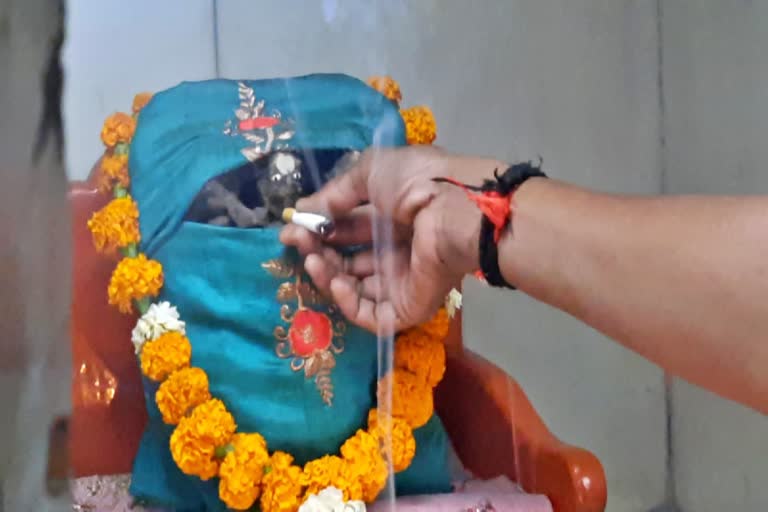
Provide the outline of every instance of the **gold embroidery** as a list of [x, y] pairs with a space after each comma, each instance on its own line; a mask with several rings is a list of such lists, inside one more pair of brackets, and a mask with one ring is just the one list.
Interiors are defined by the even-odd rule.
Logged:
[[283, 119], [280, 112], [275, 110], [267, 113], [264, 100], [257, 101], [254, 89], [243, 82], [238, 82], [239, 107], [235, 111], [235, 118], [226, 121], [223, 132], [227, 136], [240, 136], [250, 144], [240, 151], [249, 161], [253, 162], [274, 150], [287, 149], [289, 143], [295, 134], [295, 130], [292, 121]]
[[[279, 358], [291, 360], [290, 367], [295, 372], [303, 371], [306, 378], [314, 378], [316, 386], [324, 403], [331, 407], [334, 395], [331, 372], [336, 365], [335, 355], [342, 353], [344, 349], [343, 336], [346, 330], [346, 323], [338, 318], [334, 322], [329, 316], [337, 316], [338, 312], [334, 305], [328, 305], [327, 314], [311, 309], [310, 305], [326, 304], [325, 300], [310, 283], [302, 280], [303, 269], [283, 260], [276, 259], [262, 264], [263, 268], [278, 279], [290, 279], [278, 285], [276, 297], [281, 304], [280, 313], [281, 320], [288, 326], [279, 325], [272, 331], [276, 340], [275, 353]], [[296, 303], [296, 310], [292, 307], [291, 303]]]
[[280, 279], [286, 279], [294, 276], [295, 270], [294, 266], [287, 263], [280, 259], [274, 259], [261, 264], [263, 268], [274, 277]]

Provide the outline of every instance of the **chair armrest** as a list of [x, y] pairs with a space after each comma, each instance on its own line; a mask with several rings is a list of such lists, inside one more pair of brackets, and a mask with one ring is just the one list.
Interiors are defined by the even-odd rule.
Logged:
[[135, 316], [123, 315], [107, 304], [107, 286], [118, 257], [111, 258], [97, 252], [93, 247], [87, 221], [93, 212], [104, 206], [111, 199], [105, 194], [100, 194], [91, 182], [71, 184], [69, 195], [72, 217], [73, 276], [70, 330], [71, 334], [73, 370], [72, 381], [72, 413], [69, 423], [69, 463], [72, 476], [77, 477], [98, 474], [129, 473], [147, 418], [143, 389], [130, 335], [136, 320]]
[[446, 376], [436, 392], [437, 408], [462, 462], [477, 477], [486, 479], [504, 475], [519, 483], [526, 492], [547, 495], [555, 512], [601, 512], [605, 510], [607, 495], [604, 471], [598, 459], [589, 451], [560, 442], [547, 428], [516, 381], [495, 365], [475, 353], [459, 347], [448, 351]]

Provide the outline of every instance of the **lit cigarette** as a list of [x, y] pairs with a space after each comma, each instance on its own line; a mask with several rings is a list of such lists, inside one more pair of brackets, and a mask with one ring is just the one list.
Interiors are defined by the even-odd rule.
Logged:
[[304, 212], [299, 212], [292, 208], [287, 208], [283, 210], [282, 218], [284, 222], [301, 226], [325, 238], [330, 236], [333, 232], [335, 227], [333, 221], [322, 215]]

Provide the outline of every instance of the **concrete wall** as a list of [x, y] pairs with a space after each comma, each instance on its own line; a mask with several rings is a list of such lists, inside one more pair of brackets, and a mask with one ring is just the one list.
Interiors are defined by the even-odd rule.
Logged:
[[[665, 112], [664, 132], [666, 137], [666, 188], [669, 193], [768, 194], [768, 3], [755, 1], [720, 2], [716, 0], [664, 1], [662, 15], [663, 65]], [[673, 389], [673, 442], [677, 495], [680, 506], [685, 512], [768, 511], [768, 418], [718, 398], [683, 382], [675, 382]]]
[[[289, 0], [281, 3], [240, 0], [211, 0], [137, 1], [129, 2], [82, 0], [70, 2], [70, 31], [66, 57], [68, 71], [66, 100], [69, 176], [83, 177], [101, 150], [97, 135], [103, 118], [116, 109], [128, 109], [134, 92], [162, 88], [182, 80], [219, 76], [252, 78], [339, 70], [362, 77], [389, 72], [401, 82], [407, 104], [431, 104], [438, 119], [440, 144], [458, 151], [485, 153], [508, 159], [544, 157], [546, 167], [556, 177], [606, 190], [636, 193], [660, 192], [656, 3], [651, 1], [613, 0], [491, 0], [468, 2], [459, 0], [379, 1]], [[659, 370], [564, 315], [513, 293], [494, 292], [469, 284], [467, 292], [466, 338], [470, 345], [515, 374], [554, 431], [564, 439], [595, 451], [606, 467], [609, 481], [609, 511], [645, 511], [663, 500], [665, 476], [665, 419], [663, 379]]]

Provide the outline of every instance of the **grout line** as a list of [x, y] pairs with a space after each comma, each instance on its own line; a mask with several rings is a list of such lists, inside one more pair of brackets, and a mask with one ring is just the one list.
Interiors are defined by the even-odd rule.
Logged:
[[659, 192], [664, 195], [668, 193], [668, 176], [667, 161], [666, 157], [667, 153], [667, 146], [665, 125], [666, 113], [666, 106], [663, 67], [664, 69], [663, 34], [663, 11], [662, 4], [663, 0], [656, 0], [656, 19], [657, 53], [657, 81], [658, 103], [658, 128], [659, 151], [658, 155], [659, 173], [660, 177], [659, 182]]
[[219, 7], [218, 0], [212, 0], [212, 9], [213, 31], [213, 41], [214, 63], [214, 72], [216, 78], [221, 78], [220, 59], [219, 36]]
[[[659, 190], [660, 194], [665, 195], [669, 193], [666, 130], [666, 104], [664, 80], [664, 63], [663, 0], [656, 0], [657, 73], [658, 115], [658, 152]], [[672, 394], [673, 376], [665, 371], [664, 379], [665, 432], [666, 458], [665, 463], [665, 490], [663, 510], [678, 511], [675, 467], [676, 462], [675, 457], [673, 432], [674, 407]]]

